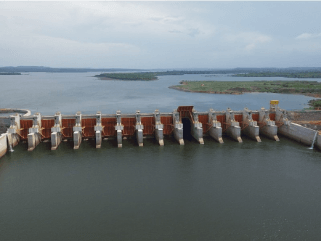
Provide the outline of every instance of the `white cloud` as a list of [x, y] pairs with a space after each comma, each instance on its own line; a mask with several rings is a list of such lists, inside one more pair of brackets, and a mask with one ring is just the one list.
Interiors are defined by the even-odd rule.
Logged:
[[321, 33], [318, 34], [304, 33], [300, 35], [295, 38], [296, 39], [311, 39], [321, 37]]
[[256, 48], [256, 44], [252, 43], [250, 44], [248, 44], [245, 48], [245, 49], [250, 51], [251, 50], [255, 49]]
[[267, 43], [272, 41], [272, 37], [269, 36], [261, 33], [253, 32], [242, 32], [240, 33], [230, 33], [224, 34], [224, 35], [223, 39], [233, 44], [239, 48], [249, 51], [253, 50]]

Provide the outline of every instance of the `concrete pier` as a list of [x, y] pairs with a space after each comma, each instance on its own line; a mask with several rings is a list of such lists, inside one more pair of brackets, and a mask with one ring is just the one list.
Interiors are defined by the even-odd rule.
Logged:
[[141, 122], [141, 118], [140, 111], [138, 110], [135, 115], [136, 119], [135, 130], [136, 134], [136, 138], [139, 146], [142, 147], [143, 145], [143, 131], [144, 127]]
[[229, 107], [226, 112], [226, 122], [228, 126], [226, 131], [229, 136], [233, 139], [241, 143], [242, 143], [241, 134], [241, 129], [239, 124], [240, 123], [236, 121], [234, 117], [234, 113]]
[[162, 146], [164, 145], [164, 141], [163, 132], [164, 126], [161, 122], [160, 118], [160, 114], [159, 110], [155, 110], [154, 114], [155, 122], [155, 137], [161, 147]]
[[8, 144], [9, 148], [12, 148], [19, 144], [20, 138], [20, 130], [21, 132], [20, 123], [20, 116], [19, 114], [15, 114], [15, 115], [10, 116], [10, 126], [7, 131]]
[[242, 133], [254, 140], [258, 141], [256, 142], [261, 142], [261, 140], [259, 136], [259, 126], [257, 125], [257, 121], [254, 121], [252, 117], [252, 111], [247, 108], [244, 108], [243, 113], [242, 130], [243, 128]]
[[81, 112], [77, 112], [76, 115], [76, 122], [74, 127], [73, 128], [73, 136], [74, 148], [72, 149], [79, 149], [80, 145], [82, 141], [82, 124], [81, 126], [82, 121], [82, 117]]
[[203, 132], [202, 123], [200, 123], [198, 119], [198, 115], [196, 111], [193, 108], [192, 115], [193, 119], [191, 120], [192, 122], [191, 133], [194, 138], [201, 144], [204, 144], [203, 136]]
[[208, 120], [210, 128], [209, 129], [209, 135], [215, 140], [220, 143], [224, 143], [222, 137], [222, 129], [221, 124], [217, 119], [217, 117], [215, 111], [212, 109], [210, 109], [208, 113]]
[[94, 127], [96, 143], [96, 148], [101, 148], [102, 140], [102, 132], [104, 128], [101, 123], [101, 113], [99, 110], [96, 115], [96, 125]]
[[0, 158], [4, 156], [7, 152], [8, 147], [7, 142], [7, 134], [5, 133], [1, 134], [0, 135]]
[[28, 139], [28, 151], [33, 151], [37, 145], [41, 142], [42, 131], [41, 124], [41, 117], [40, 113], [36, 113], [33, 117], [33, 124], [31, 128], [29, 128], [29, 133], [27, 137]]
[[121, 122], [121, 111], [117, 111], [116, 114], [116, 119], [117, 123], [115, 127], [117, 138], [118, 149], [119, 148], [123, 147], [122, 146], [122, 134], [124, 127]]
[[183, 134], [183, 125], [180, 119], [179, 112], [178, 114], [177, 110], [174, 110], [173, 115], [173, 122], [174, 128], [173, 130], [174, 134], [174, 138], [178, 141], [180, 145], [184, 145]]
[[56, 150], [60, 144], [62, 140], [62, 117], [60, 112], [57, 112], [54, 117], [55, 124], [54, 125], [51, 129], [51, 150]]
[[277, 136], [278, 131], [278, 127], [275, 125], [275, 121], [272, 121], [269, 116], [269, 110], [264, 109], [266, 108], [261, 108], [261, 110], [259, 112], [259, 121], [260, 133], [265, 136], [276, 141], [279, 141], [278, 134]]

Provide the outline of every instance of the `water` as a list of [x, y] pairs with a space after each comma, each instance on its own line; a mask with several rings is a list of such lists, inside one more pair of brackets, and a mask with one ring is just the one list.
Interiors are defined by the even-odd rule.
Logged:
[[[279, 143], [262, 137], [261, 144], [242, 136], [243, 143], [238, 143], [224, 136], [224, 144], [220, 144], [206, 137], [202, 146], [191, 139], [185, 138], [185, 146], [181, 146], [172, 138], [165, 138], [165, 146], [160, 148], [154, 139], [144, 139], [144, 147], [138, 147], [134, 140], [123, 140], [123, 148], [117, 148], [116, 141], [103, 141], [101, 149], [96, 149], [93, 141], [84, 141], [78, 150], [72, 150], [73, 142], [63, 142], [56, 151], [50, 151], [50, 143], [40, 143], [33, 152], [27, 152], [27, 143], [20, 143], [13, 153], [9, 152], [0, 161], [0, 229], [1, 241], [24, 240], [219, 240], [318, 240], [321, 235], [320, 223], [321, 177], [320, 153], [281, 136]], [[276, 95], [284, 99], [275, 98], [274, 94], [265, 94], [234, 96], [186, 93], [168, 89], [168, 85], [179, 82], [180, 77], [175, 76], [163, 77], [162, 81], [133, 83], [129, 82], [102, 81], [87, 77], [94, 74], [76, 74], [77, 78], [72, 78], [73, 74], [39, 74], [23, 76], [24, 80], [10, 79], [0, 79], [1, 83], [6, 82], [1, 93], [1, 105], [8, 108], [28, 108], [48, 115], [59, 109], [64, 114], [74, 114], [78, 109], [93, 114], [100, 107], [104, 114], [120, 108], [123, 112], [133, 112], [138, 108], [146, 112], [158, 108], [162, 111], [171, 111], [180, 104], [194, 104], [199, 110], [206, 110], [218, 103], [237, 109], [244, 109], [246, 102], [257, 109], [262, 105], [268, 107], [268, 99], [280, 99], [280, 105], [295, 109], [305, 105], [309, 98], [296, 95]], [[33, 89], [32, 95], [26, 96], [21, 93]]]
[[14, 152], [12, 145], [13, 144], [9, 144], [9, 152]]
[[315, 132], [314, 138], [311, 146], [309, 149], [313, 149], [314, 147], [315, 141], [317, 137], [318, 133], [319, 132]]
[[0, 117], [9, 117], [10, 115], [14, 115], [17, 113], [11, 112], [7, 112], [3, 113], [0, 113]]
[[101, 150], [94, 149], [94, 143], [84, 141], [79, 150], [72, 150], [72, 142], [62, 143], [57, 151], [50, 151], [50, 143], [42, 143], [32, 152], [26, 152], [27, 144], [21, 144], [16, 147], [15, 153], [7, 155], [2, 161], [1, 174], [0, 216], [1, 240], [19, 240], [20, 236], [27, 240], [192, 240], [294, 240], [313, 240], [321, 235], [321, 230], [317, 224], [321, 222], [319, 200], [320, 202], [321, 165], [319, 152], [311, 151], [300, 145], [284, 138], [279, 143], [263, 138], [260, 144], [245, 138], [242, 144], [224, 138], [225, 144], [218, 144], [205, 137], [205, 145], [200, 145], [193, 141], [185, 141], [185, 146], [180, 146], [171, 139], [165, 139], [165, 147], [160, 147], [152, 140], [145, 140], [144, 147], [139, 149], [134, 142], [124, 141], [123, 149], [118, 149], [115, 143], [105, 141]]
[[2, 89], [1, 94], [1, 105], [4, 108], [21, 108], [30, 109], [32, 113], [39, 112], [44, 115], [52, 115], [59, 110], [63, 114], [75, 114], [78, 110], [85, 114], [95, 114], [98, 110], [104, 113], [115, 113], [118, 109], [125, 113], [133, 113], [137, 110], [144, 112], [153, 112], [156, 108], [163, 112], [171, 112], [180, 105], [193, 105], [199, 111], [206, 111], [211, 108], [219, 110], [225, 110], [229, 107], [235, 110], [241, 110], [245, 107], [256, 110], [262, 107], [269, 108], [269, 101], [272, 99], [280, 100], [280, 107], [287, 109], [302, 109], [308, 106], [308, 101], [314, 98], [301, 95], [280, 94], [268, 93], [251, 93], [240, 95], [222, 95], [195, 93], [187, 93], [168, 88], [169, 86], [178, 84], [182, 80], [224, 80], [228, 81], [259, 80], [267, 80], [286, 79], [284, 78], [252, 78], [234, 77], [223, 75], [222, 76], [192, 75], [161, 76], [158, 81], [143, 81], [139, 82], [131, 81], [103, 81], [91, 76], [100, 73], [30, 73], [29, 75], [13, 76], [0, 76], [0, 81]]

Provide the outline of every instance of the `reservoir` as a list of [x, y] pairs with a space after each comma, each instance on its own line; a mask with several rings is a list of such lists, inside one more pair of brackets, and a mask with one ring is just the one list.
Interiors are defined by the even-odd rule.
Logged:
[[[0, 240], [230, 240], [317, 240], [321, 235], [321, 209], [319, 204], [321, 199], [321, 153], [281, 136], [280, 143], [261, 137], [262, 142], [258, 143], [243, 137], [243, 143], [238, 143], [226, 137], [222, 145], [206, 137], [202, 146], [186, 135], [185, 146], [181, 146], [172, 138], [165, 139], [165, 146], [159, 146], [154, 139], [144, 139], [144, 147], [138, 147], [135, 140], [123, 140], [123, 148], [117, 148], [115, 141], [104, 141], [101, 149], [96, 149], [94, 141], [84, 141], [78, 150], [73, 150], [73, 142], [63, 142], [56, 151], [50, 151], [50, 143], [41, 143], [33, 152], [27, 152], [27, 143], [21, 143], [0, 160]], [[239, 78], [227, 76], [207, 77], [203, 75], [161, 76], [158, 81], [144, 82], [116, 81], [104, 81], [91, 77], [97, 73], [56, 74], [42, 73], [32, 73], [21, 76], [0, 76], [1, 90], [0, 104], [2, 108], [20, 108], [51, 115], [58, 111], [64, 114], [75, 114], [78, 110], [92, 115], [99, 110], [103, 113], [114, 113], [120, 109], [122, 113], [150, 112], [158, 108], [162, 112], [171, 112], [180, 105], [193, 105], [197, 111], [206, 111], [210, 108], [224, 110], [229, 107], [234, 110], [268, 108], [270, 99], [280, 99], [280, 107], [286, 109], [303, 109], [311, 98], [299, 95], [256, 93], [240, 95], [218, 95], [181, 92], [167, 88], [184, 80], [267, 80], [283, 78]]]

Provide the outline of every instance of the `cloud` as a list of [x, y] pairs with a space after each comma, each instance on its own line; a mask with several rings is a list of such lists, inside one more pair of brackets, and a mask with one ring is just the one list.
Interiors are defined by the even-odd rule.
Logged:
[[269, 42], [273, 39], [271, 37], [264, 35], [260, 35], [255, 38], [254, 39], [255, 43], [256, 42], [262, 43]]
[[175, 30], [170, 30], [167, 32], [174, 34], [183, 34], [191, 36], [189, 37], [194, 37], [201, 34], [201, 33], [200, 29], [196, 28], [191, 28], [189, 29], [180, 30], [174, 29]]
[[256, 48], [256, 44], [252, 43], [250, 44], [249, 44], [244, 48], [249, 51], [255, 49]]
[[181, 21], [184, 19], [180, 17], [165, 16], [167, 17], [156, 17], [148, 18], [151, 20], [156, 22], [165, 23], [176, 22]]
[[179, 33], [183, 33], [181, 31], [177, 30], [170, 30], [167, 32], [176, 34]]
[[197, 28], [192, 28], [187, 31], [189, 31], [188, 35], [192, 37], [194, 37], [200, 34], [202, 32]]
[[[273, 13], [277, 5], [270, 3], [247, 3], [199, 2], [118, 2], [114, 1], [100, 2], [0, 2], [0, 41], [1, 65], [20, 65], [32, 63], [42, 65], [79, 66], [119, 66], [135, 66], [139, 68], [180, 66], [217, 67], [222, 66], [222, 59], [226, 59], [225, 66], [233, 66], [272, 63], [281, 56], [289, 61], [296, 55], [301, 62], [302, 56], [308, 56], [315, 60], [320, 60], [321, 47], [320, 34], [307, 31], [307, 26], [311, 29], [320, 29], [318, 24], [321, 20], [321, 15], [316, 14], [319, 4], [305, 3], [298, 6], [293, 3], [283, 3], [277, 6], [278, 11]], [[278, 62], [286, 66], [286, 61]], [[302, 11], [303, 6], [308, 11]], [[295, 23], [296, 28], [290, 28]], [[290, 13], [284, 16], [284, 12]], [[312, 60], [308, 62], [314, 64]]]
[[243, 32], [239, 33], [223, 33], [224, 36], [222, 38], [230, 45], [234, 45], [234, 47], [248, 51], [254, 50], [255, 49], [266, 43], [271, 42], [273, 39], [269, 36], [261, 33], [253, 32]]
[[307, 39], [311, 39], [321, 37], [321, 33], [317, 34], [304, 33], [300, 35], [295, 38], [296, 39], [302, 40]]

